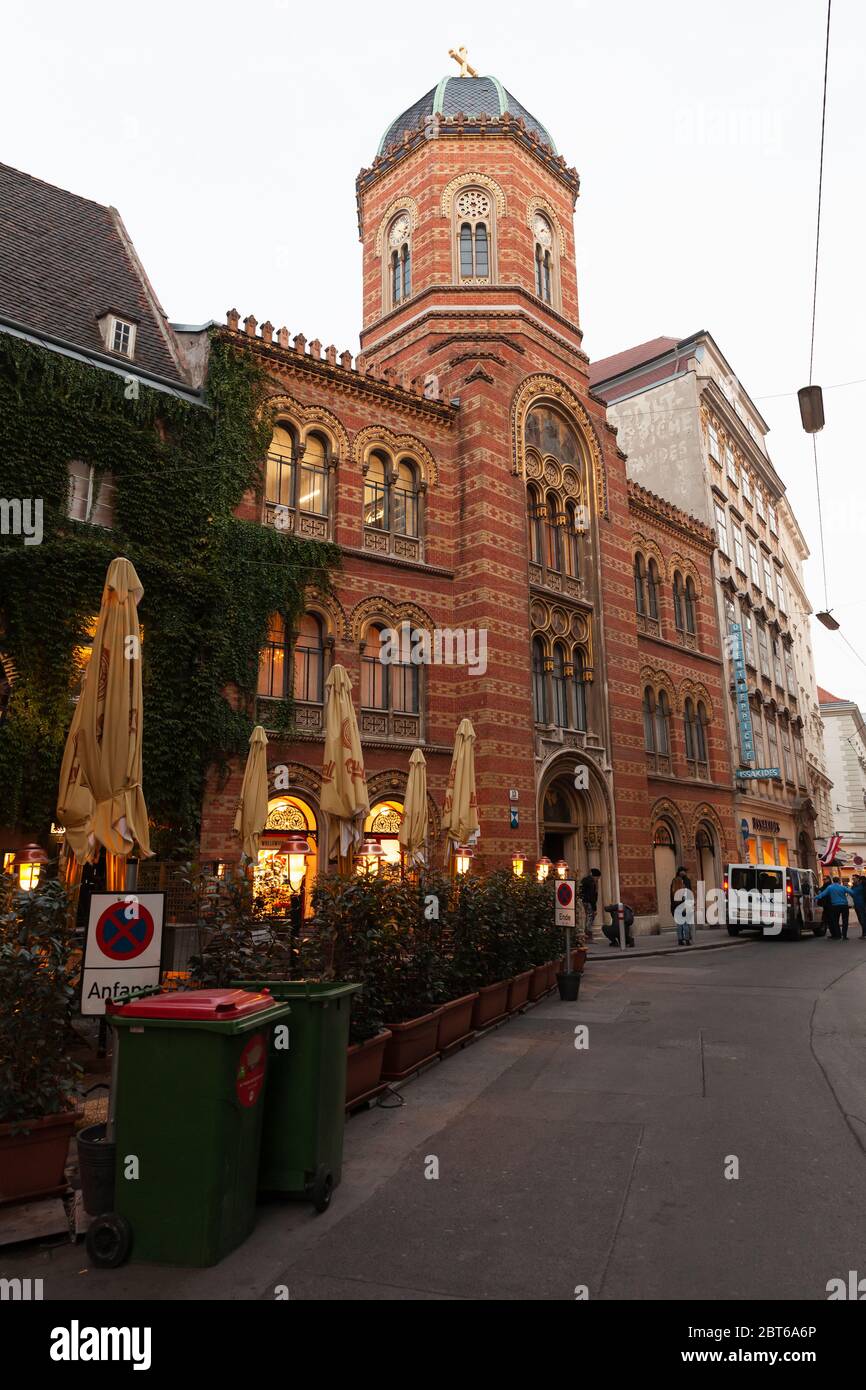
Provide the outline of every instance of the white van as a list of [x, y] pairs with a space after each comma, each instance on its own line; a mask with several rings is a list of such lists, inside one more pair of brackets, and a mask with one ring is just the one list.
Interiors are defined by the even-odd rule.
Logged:
[[821, 914], [815, 903], [817, 880], [815, 871], [789, 866], [756, 864], [728, 864], [724, 880], [728, 933], [735, 936], [745, 929], [760, 929], [764, 936], [781, 936], [798, 939], [802, 931], [810, 931], [816, 936], [826, 935], [826, 927], [821, 920]]

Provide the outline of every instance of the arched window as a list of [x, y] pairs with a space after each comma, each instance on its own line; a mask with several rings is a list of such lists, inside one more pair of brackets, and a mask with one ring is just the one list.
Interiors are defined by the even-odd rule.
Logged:
[[645, 749], [647, 753], [655, 753], [656, 748], [655, 739], [655, 699], [652, 687], [648, 686], [644, 688], [643, 701], [643, 714]]
[[707, 728], [708, 720], [706, 708], [703, 702], [699, 701], [696, 708], [695, 725], [695, 738], [696, 758], [701, 770], [705, 773], [708, 771], [708, 749]]
[[658, 597], [660, 585], [660, 580], [658, 566], [654, 559], [649, 559], [647, 571], [647, 615], [652, 619], [658, 622], [659, 616]]
[[541, 638], [535, 637], [532, 643], [532, 682], [534, 718], [536, 723], [547, 724], [547, 709], [544, 647]]
[[389, 526], [387, 499], [387, 479], [390, 469], [390, 460], [382, 453], [372, 452], [368, 460], [364, 486], [364, 523], [366, 527], [387, 530]]
[[[324, 518], [328, 515], [329, 446], [325, 437], [315, 432], [310, 433], [302, 446], [293, 427], [286, 422], [276, 424], [267, 456], [265, 478], [265, 516], [279, 530], [296, 530], [296, 512]], [[309, 522], [303, 522], [303, 531], [309, 535]]]
[[530, 560], [535, 563], [541, 564], [543, 559], [542, 517], [543, 510], [538, 489], [531, 484], [527, 490], [528, 523]]
[[567, 728], [569, 724], [569, 711], [568, 688], [565, 671], [566, 656], [564, 647], [559, 643], [555, 643], [553, 651], [553, 666], [552, 673], [554, 724], [559, 728]]
[[560, 507], [559, 501], [555, 493], [549, 492], [546, 497], [546, 560], [547, 568], [555, 572], [561, 572], [562, 566], [562, 546], [561, 529], [559, 525]]
[[537, 296], [546, 303], [553, 305], [555, 294], [554, 248], [555, 244], [553, 229], [549, 220], [543, 213], [537, 212], [533, 220], [533, 230], [535, 241], [535, 288]]
[[693, 764], [696, 758], [696, 722], [694, 704], [692, 698], [687, 698], [684, 707], [684, 728], [686, 757], [690, 764]]
[[459, 279], [463, 281], [486, 282], [492, 281], [493, 249], [493, 203], [490, 195], [485, 190], [470, 187], [462, 190], [454, 200], [455, 225], [457, 241], [457, 262]]
[[389, 283], [390, 307], [395, 308], [411, 296], [411, 221], [407, 212], [400, 212], [392, 221], [388, 232], [389, 264]]
[[297, 701], [321, 704], [323, 699], [324, 649], [322, 621], [315, 614], [305, 613], [299, 623], [293, 651], [294, 679], [293, 693]]
[[696, 590], [694, 580], [688, 576], [685, 586], [685, 596], [684, 611], [686, 632], [691, 635], [696, 635]]
[[572, 682], [574, 694], [575, 714], [575, 728], [580, 731], [587, 731], [587, 706], [585, 676], [586, 672], [584, 655], [582, 649], [576, 647], [573, 654], [573, 677]]
[[367, 631], [365, 648], [362, 658], [361, 703], [364, 708], [374, 710], [388, 710], [388, 668], [381, 659], [383, 630], [383, 625], [373, 625]]
[[634, 580], [636, 611], [641, 617], [647, 614], [647, 603], [644, 558], [639, 552], [634, 558]]
[[269, 618], [266, 642], [260, 651], [257, 690], [259, 696], [276, 699], [284, 699], [287, 693], [287, 675], [289, 668], [289, 654], [285, 620], [281, 614], [275, 613]]

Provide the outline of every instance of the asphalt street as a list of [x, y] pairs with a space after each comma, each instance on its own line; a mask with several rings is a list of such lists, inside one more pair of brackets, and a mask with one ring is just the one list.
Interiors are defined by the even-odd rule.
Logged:
[[347, 1126], [345, 1176], [328, 1212], [316, 1218], [304, 1205], [269, 1205], [247, 1243], [214, 1269], [193, 1271], [131, 1264], [115, 1272], [88, 1270], [83, 1245], [0, 1255], [0, 1274], [42, 1276], [46, 1299], [84, 1298], [362, 1300], [490, 1299], [573, 1300], [584, 1288], [589, 1299], [737, 1300], [754, 1298], [824, 1300], [828, 1280], [866, 1267], [866, 940], [815, 939], [736, 942], [730, 948], [641, 959], [630, 954], [587, 969], [578, 1004], [549, 999], [403, 1087], [400, 1096], [353, 1118]]

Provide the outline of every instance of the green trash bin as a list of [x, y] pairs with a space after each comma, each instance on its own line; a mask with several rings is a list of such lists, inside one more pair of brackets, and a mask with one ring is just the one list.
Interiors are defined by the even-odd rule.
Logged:
[[[192, 1266], [211, 1266], [243, 1242], [253, 1228], [268, 1056], [274, 1026], [287, 1017], [290, 1008], [267, 993], [225, 989], [149, 995], [106, 1010], [114, 1031], [117, 1056], [113, 1097], [114, 1135], [116, 1146], [114, 1211], [130, 1229], [132, 1259]], [[102, 1240], [109, 1241], [110, 1228], [102, 1227]]]
[[259, 1190], [311, 1200], [317, 1211], [325, 1211], [341, 1178], [345, 1113], [346, 1071], [351, 995], [361, 988], [360, 983], [324, 983], [272, 980], [235, 982], [238, 989], [270, 991], [275, 999], [289, 1006], [288, 1032], [272, 1035], [259, 1174]]

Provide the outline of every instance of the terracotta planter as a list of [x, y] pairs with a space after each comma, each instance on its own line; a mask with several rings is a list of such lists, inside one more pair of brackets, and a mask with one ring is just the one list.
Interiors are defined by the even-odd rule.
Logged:
[[374, 1037], [349, 1047], [347, 1055], [346, 1106], [359, 1105], [382, 1089], [380, 1084], [385, 1047], [391, 1036], [390, 1031], [384, 1030]]
[[74, 1132], [76, 1115], [74, 1110], [24, 1122], [29, 1130], [13, 1134], [12, 1123], [0, 1124], [0, 1203], [26, 1200], [65, 1192], [67, 1186], [64, 1174], [70, 1140]]
[[528, 1000], [529, 996], [530, 983], [535, 972], [531, 969], [514, 977], [509, 983], [509, 988], [507, 1000], [508, 1013], [512, 1013], [524, 1007]]
[[529, 986], [529, 999], [534, 1002], [540, 999], [545, 993], [547, 989], [548, 971], [548, 965], [539, 965], [533, 969]]
[[438, 1056], [437, 1040], [440, 1011], [437, 1009], [421, 1017], [404, 1023], [388, 1023], [392, 1035], [386, 1046], [382, 1074], [384, 1080], [400, 1080], [417, 1070], [420, 1066]]
[[582, 973], [584, 968], [587, 957], [587, 948], [579, 947], [572, 950], [572, 963], [571, 967], [572, 971]]
[[474, 1003], [478, 997], [477, 992], [447, 1003], [440, 1008], [437, 1041], [437, 1049], [441, 1053], [453, 1048], [473, 1035], [472, 1020]]
[[505, 980], [480, 989], [474, 1005], [472, 1022], [476, 1029], [484, 1028], [506, 1016], [507, 1010], [508, 993], [510, 981]]

